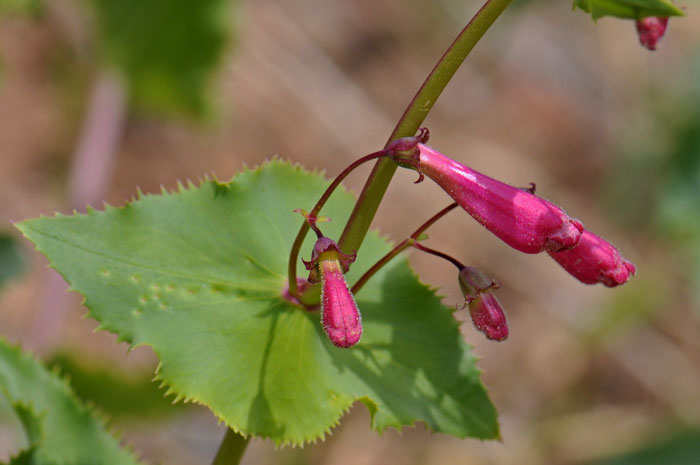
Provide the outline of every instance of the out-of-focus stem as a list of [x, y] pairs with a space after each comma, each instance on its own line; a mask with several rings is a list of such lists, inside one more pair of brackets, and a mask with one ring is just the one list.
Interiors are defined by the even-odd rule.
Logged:
[[76, 150], [70, 178], [70, 200], [73, 208], [84, 211], [86, 203], [94, 205], [103, 200], [104, 194], [112, 172], [116, 150], [122, 131], [124, 123], [126, 97], [124, 87], [118, 76], [108, 71], [102, 71], [97, 77], [90, 98], [88, 111]]
[[[410, 103], [389, 138], [387, 145], [392, 141], [399, 138], [413, 136], [456, 71], [476, 44], [510, 3], [513, 0], [488, 0], [460, 33], [438, 62]], [[358, 251], [373, 219], [390, 181], [397, 167], [396, 163], [388, 159], [381, 159], [376, 164], [362, 191], [338, 243], [343, 252]]]
[[402, 251], [411, 246], [417, 246], [417, 241], [420, 235], [439, 219], [453, 209], [459, 205], [455, 202], [446, 207], [432, 217], [422, 225], [407, 238], [397, 245], [390, 251], [373, 265], [368, 271], [364, 273], [352, 287], [351, 291], [354, 295], [361, 289], [368, 280], [372, 277], [384, 266]]
[[[86, 204], [95, 205], [103, 200], [105, 190], [111, 176], [116, 151], [124, 125], [126, 106], [126, 91], [120, 79], [110, 71], [102, 70], [97, 76], [88, 100], [88, 107], [76, 148], [69, 180], [69, 201], [72, 209], [84, 210]], [[60, 322], [66, 300], [67, 285], [57, 272], [49, 269], [44, 286], [44, 294], [40, 308], [27, 340], [27, 345], [38, 354], [45, 351], [53, 344], [51, 336]]]
[[239, 464], [246, 449], [249, 441], [249, 438], [244, 437], [230, 429], [228, 429], [225, 435], [214, 459], [211, 465], [235, 465]]

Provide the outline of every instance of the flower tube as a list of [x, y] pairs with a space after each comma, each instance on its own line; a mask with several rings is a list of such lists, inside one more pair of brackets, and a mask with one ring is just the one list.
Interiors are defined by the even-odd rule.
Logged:
[[420, 138], [407, 138], [397, 140], [388, 147], [389, 156], [402, 166], [415, 169], [421, 174], [430, 178], [443, 188], [453, 199], [477, 221], [512, 247], [525, 253], [554, 252], [574, 247], [580, 239], [583, 227], [579, 221], [571, 218], [559, 207], [533, 194], [529, 190], [514, 187], [491, 178], [453, 160], [420, 142]]

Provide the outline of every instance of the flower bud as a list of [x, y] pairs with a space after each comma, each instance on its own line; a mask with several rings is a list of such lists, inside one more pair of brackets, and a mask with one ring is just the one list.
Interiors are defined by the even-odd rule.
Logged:
[[402, 166], [413, 168], [436, 182], [464, 209], [476, 220], [513, 248], [526, 253], [534, 253], [564, 250], [575, 246], [579, 241], [583, 227], [579, 221], [571, 218], [559, 207], [537, 196], [526, 190], [508, 185], [471, 169], [447, 157], [422, 143], [418, 143], [419, 156], [407, 157], [389, 153]]
[[501, 286], [493, 280], [486, 277], [483, 272], [473, 267], [466, 266], [460, 270], [458, 281], [468, 307], [474, 326], [489, 339], [497, 341], [505, 340], [509, 333], [505, 314], [499, 302], [491, 290]]
[[636, 27], [640, 42], [643, 46], [650, 50], [656, 50], [656, 47], [659, 41], [664, 35], [667, 28], [668, 17], [646, 17], [636, 21]]
[[[342, 348], [351, 347], [359, 341], [362, 333], [362, 327], [361, 316], [353, 295], [349, 290], [342, 272], [340, 263], [337, 259], [326, 258], [323, 253], [319, 265], [322, 281], [322, 295], [321, 299], [322, 313], [322, 323], [324, 330], [333, 344]], [[332, 251], [328, 255], [332, 256]]]
[[571, 249], [557, 252], [549, 252], [550, 256], [566, 270], [580, 281], [586, 284], [602, 283], [609, 288], [625, 283], [636, 271], [636, 267], [630, 262], [624, 259], [614, 246], [600, 237], [588, 231], [584, 231], [577, 246]]
[[325, 332], [332, 343], [338, 347], [347, 348], [356, 344], [360, 339], [362, 332], [361, 316], [353, 295], [348, 288], [344, 274], [356, 256], [342, 253], [334, 241], [323, 236], [315, 243], [311, 262], [305, 262], [306, 268], [312, 270], [312, 275], [320, 278], [322, 285], [321, 308], [321, 321]]

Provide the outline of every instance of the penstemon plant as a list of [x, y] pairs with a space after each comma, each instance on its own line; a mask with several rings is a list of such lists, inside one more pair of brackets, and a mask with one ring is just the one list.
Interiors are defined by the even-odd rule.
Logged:
[[[269, 438], [279, 445], [302, 445], [325, 436], [354, 402], [361, 401], [370, 411], [372, 429], [379, 431], [423, 422], [430, 430], [456, 436], [492, 439], [500, 437], [496, 411], [481, 382], [475, 356], [460, 334], [451, 309], [416, 276], [400, 252], [412, 248], [448, 261], [457, 267], [456, 277], [475, 327], [491, 340], [504, 341], [510, 334], [505, 313], [494, 292], [502, 285], [476, 268], [426, 244], [425, 232], [447, 213], [464, 211], [509, 246], [528, 255], [545, 252], [580, 282], [614, 287], [625, 283], [637, 270], [613, 245], [593, 233], [553, 203], [535, 195], [535, 186], [513, 187], [474, 170], [428, 146], [429, 130], [419, 127], [466, 56], [512, 1], [488, 0], [441, 57], [404, 112], [384, 147], [355, 161], [329, 184], [319, 175], [277, 160], [238, 174], [229, 182], [209, 179], [157, 195], [142, 195], [122, 207], [22, 221], [16, 225], [83, 298], [90, 316], [131, 346], [150, 345], [161, 360], [156, 377], [176, 399], [205, 405], [229, 427], [213, 463], [238, 464], [251, 437]], [[454, 202], [427, 219], [396, 246], [368, 229], [397, 167], [416, 170], [419, 182], [435, 182]], [[683, 14], [666, 0], [575, 0], [575, 5], [596, 18], [608, 15], [635, 20], [641, 44], [653, 51], [666, 29], [668, 17]], [[0, 347], [0, 385], [22, 413], [27, 430], [35, 431], [43, 418], [37, 408], [50, 409], [50, 402], [38, 403], [12, 380], [20, 379], [28, 385], [50, 376], [3, 343]], [[345, 177], [357, 167], [372, 160], [376, 163], [357, 200], [340, 187]], [[80, 463], [134, 463], [130, 454], [104, 452]], [[50, 451], [39, 434], [27, 453], [50, 460]], [[67, 396], [67, 387], [51, 379], [55, 396]], [[99, 432], [94, 434], [111, 450], [115, 446]], [[74, 409], [82, 415], [86, 407], [76, 404]]]

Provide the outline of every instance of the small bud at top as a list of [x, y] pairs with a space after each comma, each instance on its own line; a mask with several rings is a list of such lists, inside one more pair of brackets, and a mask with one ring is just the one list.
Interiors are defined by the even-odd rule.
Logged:
[[614, 246], [600, 237], [585, 230], [577, 246], [568, 250], [556, 252], [550, 252], [551, 257], [572, 275], [585, 284], [603, 283], [606, 287], [613, 287], [625, 283], [636, 271], [636, 267], [630, 262], [624, 259]]
[[636, 21], [636, 27], [640, 42], [643, 46], [650, 50], [656, 50], [656, 47], [659, 41], [664, 35], [667, 28], [668, 17], [645, 17], [647, 18], [640, 19]]
[[509, 333], [506, 316], [498, 300], [491, 291], [500, 287], [497, 282], [489, 278], [482, 272], [476, 268], [467, 266], [460, 270], [458, 281], [470, 313], [474, 326], [489, 339], [497, 341], [505, 340]]

